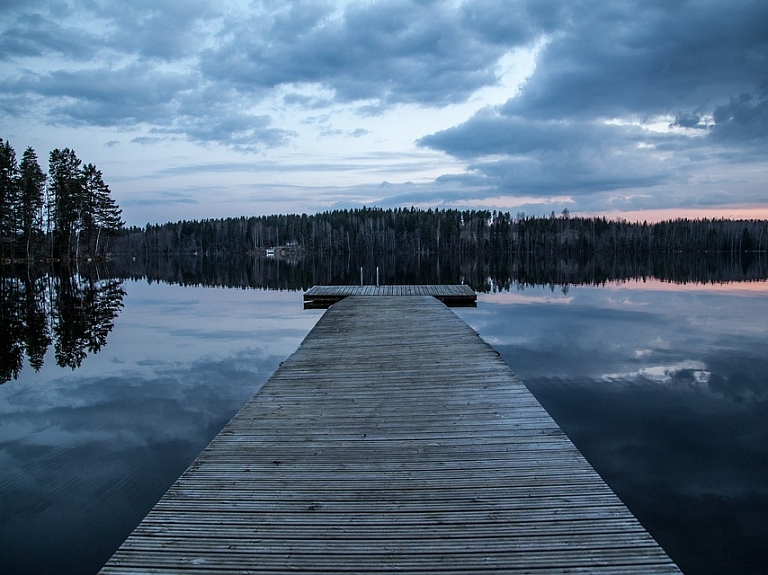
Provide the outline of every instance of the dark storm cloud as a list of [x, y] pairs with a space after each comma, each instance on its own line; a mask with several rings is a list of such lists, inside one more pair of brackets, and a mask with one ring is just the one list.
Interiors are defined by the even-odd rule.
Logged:
[[[47, 123], [62, 126], [92, 125], [146, 130], [133, 142], [151, 142], [154, 137], [217, 144], [248, 152], [289, 144], [296, 136], [278, 117], [318, 124], [319, 136], [365, 136], [364, 128], [332, 126], [330, 110], [373, 117], [404, 104], [438, 108], [479, 98], [478, 89], [500, 86], [500, 65], [521, 48], [536, 51], [535, 67], [521, 87], [510, 86], [507, 102], [476, 113], [460, 124], [420, 138], [418, 145], [445, 152], [467, 163], [465, 173], [445, 175], [423, 193], [432, 198], [439, 187], [447, 200], [524, 194], [541, 198], [579, 196], [583, 206], [604, 206], [604, 199], [632, 208], [732, 201], [728, 191], [672, 192], [699, 178], [720, 181], [723, 165], [765, 161], [768, 139], [768, 4], [761, 0], [695, 2], [684, 0], [515, 0], [347, 2], [303, 0], [288, 3], [270, 0], [225, 4], [199, 0], [51, 1], [3, 3], [0, 27], [0, 113], [13, 118], [44, 118]], [[760, 197], [755, 184], [739, 198]], [[318, 109], [312, 118], [297, 116]]]
[[[62, 55], [75, 60], [87, 60], [93, 57], [97, 49], [98, 39], [94, 34], [84, 34], [80, 30], [61, 25], [57, 22], [38, 13], [22, 13], [9, 22], [8, 26], [0, 35], [0, 60], [9, 60], [20, 57], [41, 57], [52, 54]], [[19, 2], [18, 7], [23, 5]]]
[[745, 93], [731, 99], [728, 103], [715, 107], [713, 137], [724, 142], [765, 144], [768, 137], [768, 89], [758, 97]]
[[511, 47], [534, 39], [533, 26], [523, 22], [506, 42], [499, 42], [499, 36], [505, 31], [503, 21], [498, 30], [479, 31], [475, 9], [470, 12], [451, 10], [442, 2], [416, 2], [402, 0], [388, 3], [351, 3], [341, 15], [336, 15], [330, 3], [296, 2], [278, 10], [254, 11], [247, 20], [227, 23], [219, 45], [203, 53], [201, 69], [207, 77], [232, 83], [244, 89], [250, 86], [270, 87], [293, 83], [316, 83], [333, 90], [337, 101], [378, 100], [385, 103], [415, 103], [441, 105], [463, 101], [478, 88], [494, 84], [497, 80], [494, 68], [499, 57]]
[[[495, 109], [481, 111], [461, 125], [422, 138], [419, 143], [468, 161], [472, 174], [463, 181], [493, 183], [499, 190], [532, 193], [544, 196], [651, 186], [684, 181], [701, 168], [700, 160], [717, 157], [731, 161], [740, 154], [747, 154], [744, 159], [764, 158], [768, 133], [768, 5], [761, 2], [722, 3], [660, 2], [581, 2], [577, 11], [571, 3], [561, 3], [557, 26], [539, 55], [535, 71], [519, 94]], [[697, 134], [650, 131], [639, 126], [660, 116], [673, 116], [671, 127], [687, 129]]]
[[565, 13], [564, 7], [559, 0], [540, 0], [535, 2], [524, 0], [476, 0], [462, 4], [460, 10], [461, 24], [488, 43], [504, 46], [525, 45], [537, 39], [542, 32], [546, 33], [554, 30], [560, 25]]
[[0, 89], [4, 97], [3, 112], [16, 117], [32, 114], [43, 115], [51, 124], [69, 126], [92, 125], [123, 128], [149, 125], [154, 134], [170, 134], [201, 142], [217, 142], [237, 148], [250, 150], [283, 144], [291, 132], [272, 127], [270, 117], [247, 112], [250, 101], [226, 86], [212, 86], [199, 76], [194, 60], [206, 38], [203, 21], [209, 17], [208, 25], [215, 26], [215, 14], [206, 2], [142, 2], [126, 3], [72, 3], [66, 13], [55, 2], [19, 7], [11, 25], [0, 29], [0, 58], [47, 57], [61, 55], [79, 64], [46, 66], [43, 70], [21, 65]]
[[705, 107], [711, 112], [714, 106], [727, 102], [730, 97], [755, 90], [768, 76], [768, 7], [762, 2], [622, 2], [601, 0], [582, 3], [570, 13], [566, 24], [557, 31], [539, 58], [536, 72], [527, 83], [521, 97], [509, 101], [502, 112], [509, 115], [524, 114], [548, 118], [569, 116], [608, 117], [629, 113], [641, 115], [686, 112]]
[[[194, 141], [213, 141], [246, 149], [284, 144], [293, 134], [269, 127], [270, 121], [244, 112], [264, 100], [275, 87], [286, 87], [285, 105], [313, 107], [361, 101], [360, 113], [380, 113], [395, 103], [414, 103], [439, 106], [464, 101], [479, 88], [497, 83], [497, 60], [511, 48], [533, 42], [553, 18], [525, 8], [525, 2], [510, 4], [489, 0], [456, 8], [445, 2], [352, 3], [339, 10], [332, 2], [257, 2], [245, 8], [212, 7], [208, 2], [144, 1], [127, 3], [51, 2], [8, 8], [8, 24], [0, 28], [0, 58], [11, 61], [61, 56], [80, 65], [74, 67], [51, 61], [36, 68], [33, 62], [20, 64], [0, 92], [12, 101], [8, 111], [16, 116], [33, 112], [43, 99], [49, 121], [58, 124], [92, 124], [102, 126], [153, 125], [157, 132], [179, 134]], [[291, 85], [316, 85], [332, 92], [331, 99], [292, 93]]]
[[129, 2], [95, 2], [77, 1], [64, 3], [55, 1], [4, 3], [7, 16], [5, 30], [0, 26], [0, 60], [29, 56], [61, 55], [79, 61], [93, 59], [105, 54], [127, 54], [140, 58], [155, 58], [170, 61], [195, 53], [199, 50], [201, 31], [198, 26], [207, 18], [215, 18], [217, 12], [202, 0], [179, 1], [175, 0], [155, 1], [140, 0]]
[[189, 78], [179, 74], [159, 73], [137, 65], [120, 69], [94, 68], [82, 70], [62, 70], [40, 75], [31, 73], [7, 83], [4, 92], [17, 95], [33, 94], [32, 100], [46, 98], [44, 111], [54, 122], [66, 125], [91, 124], [105, 126], [161, 122], [175, 111], [174, 98], [180, 91], [188, 89], [192, 86]]
[[685, 128], [706, 129], [703, 116], [701, 114], [694, 112], [689, 113], [679, 113], [675, 118], [674, 122], [671, 123], [671, 126], [677, 126]]
[[151, 133], [177, 135], [203, 142], [215, 141], [238, 148], [251, 149], [276, 146], [286, 142], [292, 132], [272, 127], [270, 116], [249, 114], [241, 110], [238, 95], [229, 90], [216, 87], [199, 88], [199, 80], [188, 74], [164, 72], [136, 64], [119, 70], [100, 68], [72, 71], [57, 71], [44, 75], [29, 74], [7, 84], [6, 93], [17, 96], [16, 100], [5, 105], [17, 113], [22, 113], [18, 108], [29, 105], [30, 101], [22, 98], [24, 94], [35, 94], [37, 99], [47, 101], [42, 111], [52, 123], [71, 126], [89, 125], [110, 126], [131, 126], [146, 124], [153, 126]]
[[205, 36], [205, 21], [215, 20], [220, 11], [214, 7], [218, 3], [211, 3], [204, 0], [139, 0], [128, 2], [106, 2], [93, 8], [93, 14], [113, 24], [115, 30], [108, 36], [108, 44], [120, 52], [134, 54], [142, 58], [174, 61], [197, 53]]
[[597, 121], [557, 119], [543, 120], [504, 115], [495, 110], [483, 110], [463, 124], [421, 139], [421, 145], [442, 150], [470, 162], [468, 166], [472, 173], [453, 180], [475, 185], [487, 185], [499, 189], [513, 189], [520, 193], [548, 195], [555, 193], [571, 194], [588, 193], [615, 189], [653, 186], [670, 179], [666, 164], [649, 162], [639, 145], [644, 142], [654, 146], [656, 140], [673, 140], [678, 138], [653, 136], [636, 126], [613, 124]]
[[478, 113], [465, 123], [430, 136], [422, 138], [421, 143], [426, 146], [437, 147], [463, 159], [468, 159], [489, 155], [502, 154], [512, 156], [518, 156], [536, 153], [549, 153], [554, 154], [572, 150], [577, 146], [585, 143], [594, 149], [608, 151], [617, 146], [635, 143], [641, 140], [640, 134], [628, 128], [585, 121], [572, 121], [564, 119], [534, 120], [500, 114], [495, 110], [487, 109]]

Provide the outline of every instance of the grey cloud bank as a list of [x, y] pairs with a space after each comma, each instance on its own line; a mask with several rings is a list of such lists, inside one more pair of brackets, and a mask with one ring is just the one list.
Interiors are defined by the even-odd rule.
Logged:
[[[701, 162], [764, 162], [768, 123], [768, 11], [757, 3], [738, 2], [731, 9], [713, 2], [706, 7], [696, 3], [597, 2], [581, 4], [541, 51], [535, 73], [529, 78], [521, 93], [496, 108], [482, 110], [464, 123], [421, 139], [420, 143], [470, 161], [475, 173], [503, 189], [515, 189], [536, 194], [588, 194], [679, 183], [708, 167]], [[696, 205], [698, 193], [695, 189], [680, 198], [682, 205]], [[727, 201], [727, 189], [721, 199]]]
[[[207, 164], [218, 168], [195, 183], [200, 206], [213, 182], [247, 214], [268, 205], [281, 211], [304, 211], [365, 203], [455, 205], [527, 209], [534, 212], [567, 207], [573, 212], [743, 206], [768, 210], [768, 146], [768, 5], [759, 1], [518, 1], [272, 2], [60, 2], [3, 3], [0, 40], [0, 135], [20, 149], [32, 144], [43, 157], [53, 147], [76, 146], [81, 156], [102, 166], [113, 164], [121, 183], [115, 191], [119, 203], [137, 207], [190, 188], [189, 179]], [[389, 169], [389, 163], [376, 159], [375, 151], [399, 153], [398, 164], [412, 165], [411, 173]], [[381, 180], [415, 184], [389, 197]], [[176, 204], [152, 213], [155, 220], [177, 219]], [[248, 179], [241, 165], [276, 166]], [[283, 186], [298, 186], [305, 193], [280, 199]], [[232, 200], [214, 209], [231, 210], [216, 216], [235, 215]], [[126, 210], [127, 219], [142, 217], [145, 212]], [[183, 217], [209, 217], [208, 213], [189, 211]]]

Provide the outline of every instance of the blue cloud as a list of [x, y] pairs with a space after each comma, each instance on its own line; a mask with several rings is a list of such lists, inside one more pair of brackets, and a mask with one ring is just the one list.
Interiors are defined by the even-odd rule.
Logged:
[[[251, 154], [299, 144], [296, 125], [317, 127], [316, 135], [374, 140], [369, 118], [401, 108], [442, 108], [462, 103], [468, 110], [490, 88], [498, 98], [501, 70], [521, 48], [536, 51], [535, 65], [523, 84], [495, 101], [502, 102], [417, 140], [420, 146], [451, 155], [465, 164], [465, 170], [437, 177], [435, 183], [415, 193], [440, 199], [525, 195], [546, 199], [558, 195], [578, 196], [582, 206], [611, 202], [636, 207], [656, 198], [658, 205], [723, 202], [733, 185], [722, 175], [724, 167], [766, 161], [768, 128], [768, 5], [764, 2], [648, 2], [644, 0], [514, 0], [346, 2], [304, 0], [288, 3], [257, 1], [245, 5], [212, 3], [201, 0], [75, 1], [3, 2], [0, 29], [0, 116], [19, 124], [27, 120], [70, 129], [85, 127], [139, 131], [132, 143], [185, 140]], [[696, 179], [723, 185], [721, 191], [676, 191]], [[754, 182], [738, 193], [740, 199], [761, 199]], [[357, 128], [346, 120], [355, 113], [365, 125]]]
[[[724, 3], [659, 5], [642, 2], [600, 2], [587, 2], [576, 12], [568, 3], [558, 3], [551, 35], [538, 57], [536, 69], [519, 94], [497, 108], [480, 111], [464, 123], [419, 139], [419, 145], [445, 152], [468, 162], [469, 173], [459, 180], [476, 185], [485, 183], [503, 194], [531, 194], [545, 197], [560, 194], [599, 194], [606, 191], [671, 186], [691, 178], [702, 169], [704, 160], [732, 161], [735, 155], [744, 161], [765, 160], [768, 131], [768, 107], [765, 88], [768, 77], [768, 5], [752, 2], [733, 7]], [[671, 114], [674, 118], [669, 127], [688, 129], [690, 133], [644, 129], [643, 124]], [[640, 207], [636, 200], [626, 207]], [[664, 203], [676, 201], [667, 195]], [[483, 29], [494, 30], [489, 23]]]

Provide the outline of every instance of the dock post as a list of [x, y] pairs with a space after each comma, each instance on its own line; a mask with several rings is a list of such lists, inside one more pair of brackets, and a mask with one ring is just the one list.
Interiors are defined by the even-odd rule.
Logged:
[[376, 270], [376, 286], [379, 287], [379, 268], [377, 265]]
[[360, 285], [363, 286], [363, 268], [361, 265], [360, 270]]

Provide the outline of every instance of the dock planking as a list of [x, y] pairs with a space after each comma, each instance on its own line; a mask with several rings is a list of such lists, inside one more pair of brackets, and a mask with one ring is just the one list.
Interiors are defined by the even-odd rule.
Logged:
[[466, 285], [386, 285], [376, 286], [369, 285], [365, 286], [314, 286], [304, 293], [304, 309], [325, 309], [349, 296], [432, 296], [450, 307], [475, 307], [477, 298], [473, 289]]
[[559, 573], [672, 574], [680, 571], [610, 489], [496, 353], [471, 328], [432, 296], [348, 296], [328, 310], [300, 346], [197, 458], [111, 558], [101, 573], [390, 573]]

